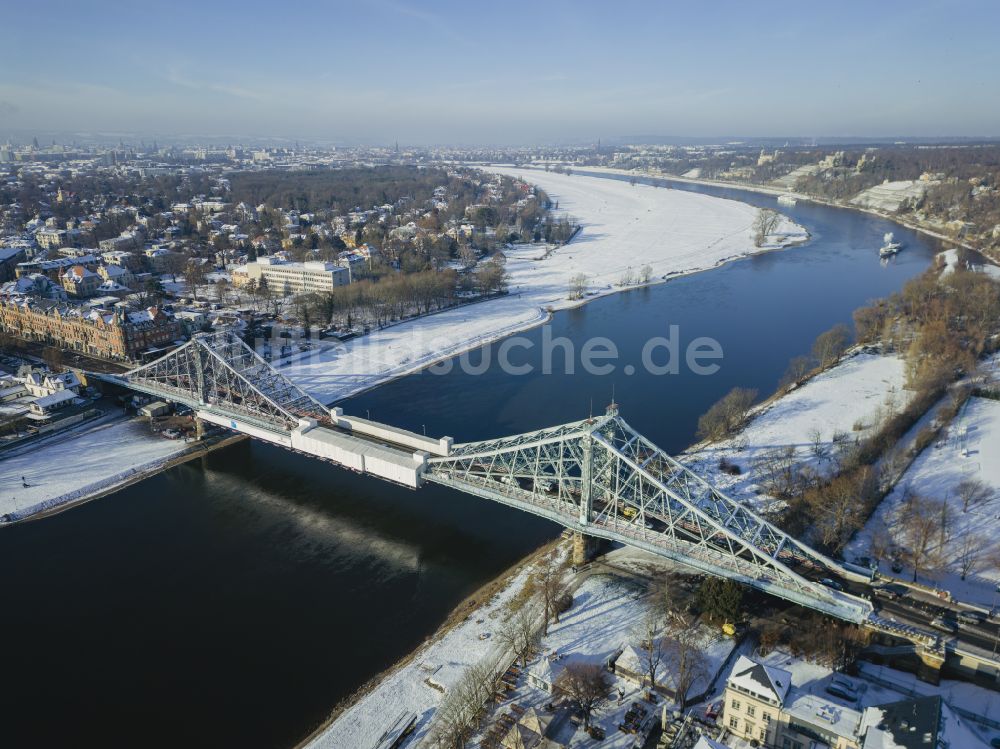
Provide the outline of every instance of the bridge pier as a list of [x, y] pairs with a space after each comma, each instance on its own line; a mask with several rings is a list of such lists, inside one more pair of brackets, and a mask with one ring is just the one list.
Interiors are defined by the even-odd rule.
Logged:
[[925, 646], [917, 648], [917, 653], [920, 663], [917, 675], [919, 679], [928, 683], [936, 685], [940, 683], [942, 667], [945, 665], [946, 655], [943, 649], [932, 649]]
[[597, 545], [597, 540], [578, 531], [574, 531], [573, 537], [572, 563], [576, 566], [580, 566], [589, 562], [595, 554]]
[[199, 416], [195, 416], [195, 431], [196, 441], [201, 441], [204, 437], [205, 430], [204, 423], [203, 419]]

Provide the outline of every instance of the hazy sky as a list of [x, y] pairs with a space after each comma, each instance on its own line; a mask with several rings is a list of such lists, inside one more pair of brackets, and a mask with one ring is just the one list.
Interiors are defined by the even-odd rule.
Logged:
[[227, 136], [269, 135], [378, 143], [523, 143], [605, 138], [624, 135], [1000, 135], [1000, 4], [997, 0], [824, 2], [767, 0], [663, 2], [542, 0], [370, 0], [311, 2], [187, 2], [49, 2], [6, 3], [0, 24], [0, 132], [27, 129], [197, 134]]

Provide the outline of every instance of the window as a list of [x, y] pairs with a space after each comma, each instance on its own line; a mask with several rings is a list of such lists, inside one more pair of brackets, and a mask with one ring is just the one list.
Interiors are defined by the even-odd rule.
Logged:
[[755, 706], [751, 705], [748, 705], [746, 709], [746, 714], [751, 717], [755, 717]]
[[755, 726], [749, 721], [745, 721], [745, 733], [749, 736], [753, 734]]
[[766, 724], [770, 723], [771, 719], [771, 714], [767, 712], [763, 712], [765, 713], [762, 713], [762, 718], [765, 723]]
[[739, 701], [735, 699], [731, 701], [731, 707], [735, 710], [739, 710], [740, 708], [740, 703]]
[[759, 733], [759, 737], [762, 742], [766, 741], [767, 732], [766, 727], [762, 727]]
[[734, 730], [738, 729], [739, 722], [737, 718], [735, 717], [731, 717], [729, 723], [729, 727]]

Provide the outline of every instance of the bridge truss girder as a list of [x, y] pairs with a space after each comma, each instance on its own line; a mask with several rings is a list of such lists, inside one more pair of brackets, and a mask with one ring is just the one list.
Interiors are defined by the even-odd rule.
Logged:
[[120, 379], [129, 387], [195, 408], [206, 408], [225, 416], [236, 418], [248, 418], [257, 423], [284, 431], [296, 427], [300, 418], [327, 419], [328, 413], [323, 406], [275, 370], [233, 332], [223, 332], [197, 335], [184, 345], [156, 360], [122, 375]]
[[841, 572], [839, 565], [784, 533], [741, 504], [727, 497], [626, 424], [613, 407], [605, 416], [495, 440], [455, 445], [448, 457], [431, 458], [424, 478], [537, 514], [584, 533], [627, 543], [711, 574], [729, 578], [849, 621], [863, 621], [873, 610], [868, 602], [833, 590], [809, 578], [826, 571]]

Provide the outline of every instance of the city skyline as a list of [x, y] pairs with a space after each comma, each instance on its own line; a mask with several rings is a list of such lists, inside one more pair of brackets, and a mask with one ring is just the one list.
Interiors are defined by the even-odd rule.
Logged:
[[[0, 80], [0, 133], [39, 131], [191, 135], [212, 138], [284, 137], [348, 143], [464, 144], [572, 142], [646, 134], [663, 136], [988, 137], [999, 135], [1000, 105], [993, 74], [1000, 57], [989, 36], [999, 11], [984, 1], [963, 3], [965, 17], [984, 20], [952, 30], [955, 7], [935, 2], [903, 3], [804, 8], [784, 1], [751, 8], [728, 2], [712, 9], [630, 2], [609, 13], [603, 6], [560, 2], [468, 8], [455, 2], [421, 3], [380, 0], [362, 6], [305, 4], [278, 17], [273, 7], [252, 3], [232, 10], [181, 3], [168, 15], [116, 3], [21, 5], [8, 10], [0, 56], [6, 74]], [[26, 32], [57, 15], [61, 24], [46, 27], [46, 46]]]

